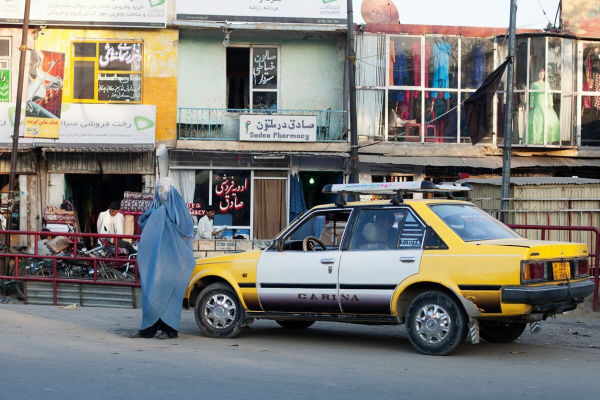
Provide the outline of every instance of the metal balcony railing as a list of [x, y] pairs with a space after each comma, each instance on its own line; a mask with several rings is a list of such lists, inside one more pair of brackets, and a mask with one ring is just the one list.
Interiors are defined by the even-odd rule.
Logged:
[[317, 142], [347, 142], [347, 112], [339, 110], [278, 110], [256, 109], [227, 109], [205, 108], [178, 108], [178, 140], [217, 140], [238, 141], [240, 136], [240, 114], [291, 115], [315, 115], [317, 119]]

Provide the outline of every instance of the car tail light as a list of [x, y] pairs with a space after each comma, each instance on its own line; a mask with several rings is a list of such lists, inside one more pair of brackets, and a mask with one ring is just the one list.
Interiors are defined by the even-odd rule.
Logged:
[[548, 281], [548, 274], [547, 267], [545, 262], [524, 262], [522, 265], [522, 280], [524, 283], [529, 282], [533, 282]]
[[575, 260], [575, 277], [585, 277], [589, 276], [589, 263], [588, 258], [580, 258]]

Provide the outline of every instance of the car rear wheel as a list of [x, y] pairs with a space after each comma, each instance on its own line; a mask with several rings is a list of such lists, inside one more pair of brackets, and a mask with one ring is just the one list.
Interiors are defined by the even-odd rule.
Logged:
[[242, 328], [242, 317], [243, 311], [236, 293], [229, 285], [221, 283], [215, 283], [206, 287], [200, 294], [196, 300], [195, 307], [195, 317], [198, 325], [205, 335], [215, 338], [233, 338], [237, 336]]
[[275, 321], [282, 327], [288, 329], [304, 329], [308, 328], [313, 325], [316, 321], [299, 321], [281, 320], [277, 320], [279, 321]]
[[468, 326], [468, 319], [459, 303], [447, 294], [436, 291], [430, 291], [417, 296], [409, 306], [406, 319], [406, 329], [410, 340], [414, 347], [423, 354], [440, 356], [450, 354], [465, 339]]
[[512, 342], [521, 336], [525, 329], [527, 324], [525, 323], [511, 323], [491, 321], [480, 321], [480, 337], [488, 342], [501, 343], [508, 343]]

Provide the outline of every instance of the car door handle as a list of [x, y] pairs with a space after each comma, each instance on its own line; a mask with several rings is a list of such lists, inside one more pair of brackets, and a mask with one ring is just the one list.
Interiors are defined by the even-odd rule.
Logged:
[[401, 262], [406, 263], [412, 263], [416, 261], [416, 257], [401, 257], [400, 260]]
[[319, 261], [323, 264], [333, 264], [335, 263], [335, 259], [322, 259]]

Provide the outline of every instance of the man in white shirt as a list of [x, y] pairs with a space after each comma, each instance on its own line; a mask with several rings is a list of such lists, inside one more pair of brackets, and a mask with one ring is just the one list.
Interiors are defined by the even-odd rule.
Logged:
[[212, 206], [205, 207], [206, 213], [200, 220], [198, 224], [197, 234], [197, 238], [202, 239], [212, 239], [218, 235], [219, 232], [213, 231], [213, 227], [215, 210]]
[[[98, 233], [103, 234], [108, 234], [123, 235], [124, 217], [119, 211], [120, 209], [120, 202], [114, 200], [111, 204], [108, 210], [100, 213], [97, 222]], [[127, 249], [130, 254], [137, 253], [136, 249], [128, 242], [119, 238], [117, 247]]]

